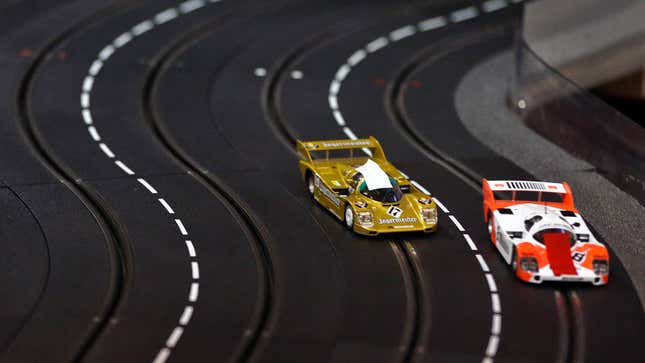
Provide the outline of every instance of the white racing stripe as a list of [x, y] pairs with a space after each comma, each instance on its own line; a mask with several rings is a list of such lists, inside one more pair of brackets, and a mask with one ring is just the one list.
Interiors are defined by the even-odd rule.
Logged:
[[[87, 128], [88, 133], [108, 159], [115, 159], [116, 155], [106, 143], [102, 142], [90, 107], [92, 92], [95, 87], [96, 79], [100, 74], [106, 63], [118, 50], [126, 46], [140, 36], [152, 30], [157, 26], [173, 20], [183, 15], [205, 7], [208, 3], [213, 4], [220, 0], [188, 0], [182, 2], [176, 7], [172, 7], [164, 10], [151, 17], [140, 22], [128, 30], [118, 35], [108, 44], [102, 48], [90, 66], [81, 86], [80, 103], [82, 119]], [[169, 358], [173, 349], [179, 342], [194, 313], [194, 303], [198, 302], [199, 288], [200, 271], [198, 262], [194, 260], [197, 256], [196, 250], [192, 241], [182, 239], [186, 244], [190, 261], [192, 280], [188, 297], [188, 302], [180, 316], [177, 326], [172, 330], [165, 343], [154, 358], [153, 363], [165, 363]], [[114, 160], [115, 165], [128, 176], [136, 175], [134, 171], [121, 160]], [[159, 193], [149, 182], [142, 178], [136, 178], [137, 182], [143, 186], [149, 193], [155, 195]], [[167, 200], [163, 198], [156, 198], [168, 214], [174, 215], [175, 211]], [[188, 232], [181, 219], [171, 219], [177, 226], [181, 235], [186, 236]], [[337, 84], [338, 90], [341, 84]]]
[[[328, 102], [334, 118], [345, 134], [351, 139], [358, 139], [348, 125], [341, 111], [338, 96], [342, 87], [342, 83], [350, 72], [370, 55], [400, 40], [411, 36], [418, 32], [424, 32], [442, 28], [449, 24], [449, 20], [455, 23], [465, 21], [481, 14], [476, 7], [471, 6], [453, 12], [444, 16], [437, 16], [419, 22], [415, 24], [406, 25], [392, 31], [386, 36], [379, 37], [366, 44], [363, 49], [356, 50], [338, 70], [329, 88]], [[497, 285], [485, 261], [481, 255], [476, 252], [475, 256], [482, 269], [490, 292], [492, 312], [491, 334], [481, 362], [486, 363], [493, 363], [498, 348], [502, 326], [501, 313], [501, 304]], [[437, 199], [433, 198], [437, 206], [445, 213], [449, 215], [449, 217], [462, 234], [471, 251], [478, 251], [477, 246], [456, 217], [450, 214], [448, 208]], [[482, 8], [486, 14], [508, 6], [506, 0], [490, 0], [483, 3]], [[430, 195], [424, 188], [411, 181], [418, 189]], [[521, 0], [510, 0], [514, 2], [521, 2]]]

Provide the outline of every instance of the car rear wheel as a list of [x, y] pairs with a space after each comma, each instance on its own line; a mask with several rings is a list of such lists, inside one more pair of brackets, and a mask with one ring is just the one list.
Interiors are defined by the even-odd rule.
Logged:
[[345, 223], [348, 229], [353, 230], [354, 222], [354, 214], [352, 209], [350, 205], [347, 205], [345, 209]]
[[310, 195], [313, 196], [315, 190], [314, 179], [311, 173], [309, 172], [307, 175], [306, 179], [307, 189]]

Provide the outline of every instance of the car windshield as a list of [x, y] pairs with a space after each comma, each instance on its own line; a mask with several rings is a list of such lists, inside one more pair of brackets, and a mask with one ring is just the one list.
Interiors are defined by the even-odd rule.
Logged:
[[536, 232], [533, 236], [534, 239], [543, 244], [544, 244], [544, 234], [548, 233], [563, 234], [567, 236], [570, 242], [570, 246], [573, 246], [576, 242], [576, 238], [574, 234], [567, 230], [559, 228], [548, 228], [550, 229], [546, 229]]
[[403, 193], [400, 188], [398, 184], [394, 179], [390, 178], [392, 186], [391, 188], [383, 188], [371, 190], [368, 190], [365, 182], [361, 183], [360, 190], [361, 193], [376, 201], [384, 203], [394, 203], [399, 201], [403, 198]]

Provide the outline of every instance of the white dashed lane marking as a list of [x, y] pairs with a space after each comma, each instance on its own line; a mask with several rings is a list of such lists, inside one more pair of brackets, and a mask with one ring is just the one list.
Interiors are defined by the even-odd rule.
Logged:
[[104, 153], [109, 157], [107, 158], [114, 158], [115, 156], [115, 155], [105, 143], [100, 143], [99, 146]]
[[165, 199], [161, 198], [158, 199], [158, 200], [166, 210], [169, 214], [175, 214], [175, 213], [171, 206], [167, 203]]
[[[419, 22], [415, 24], [406, 25], [392, 31], [386, 36], [379, 37], [369, 42], [361, 49], [356, 50], [337, 71], [329, 87], [328, 102], [334, 118], [344, 133], [351, 139], [357, 139], [356, 135], [348, 125], [341, 111], [338, 96], [341, 90], [342, 84], [354, 68], [367, 59], [369, 55], [375, 53], [389, 45], [410, 37], [416, 34], [442, 28], [451, 22], [456, 23], [477, 17], [481, 13], [474, 5], [453, 12], [444, 16], [436, 16]], [[493, 363], [499, 345], [501, 330], [501, 304], [499, 298], [498, 288], [488, 266], [481, 255], [477, 253], [475, 256], [481, 267], [491, 295], [492, 313], [491, 332], [482, 363]], [[478, 251], [477, 246], [456, 217], [449, 212], [448, 208], [437, 199], [433, 198], [438, 207], [448, 216], [462, 234], [471, 251]], [[489, 13], [502, 9], [510, 4], [505, 0], [489, 0], [482, 4], [482, 12]], [[431, 195], [423, 187], [412, 181], [413, 185], [426, 194]], [[511, 0], [512, 3], [518, 3], [523, 0]], [[369, 150], [363, 149], [370, 156]]]
[[158, 193], [155, 188], [150, 185], [145, 179], [141, 178], [137, 179], [137, 181], [145, 187], [149, 192], [153, 194], [157, 194]]
[[488, 266], [483, 258], [480, 254], [476, 254], [475, 256], [481, 267], [484, 272], [488, 272], [490, 271]]
[[477, 248], [470, 236], [467, 234], [463, 234], [463, 236], [467, 243], [469, 247], [472, 251], [477, 251]]
[[449, 214], [449, 210], [438, 200], [439, 199], [433, 198], [434, 201], [444, 213]]
[[190, 257], [195, 257], [196, 255], [195, 247], [194, 246], [192, 242], [193, 241], [187, 240], [185, 241], [188, 251]]
[[472, 6], [460, 10], [454, 11], [454, 12], [450, 14], [450, 17], [453, 22], [459, 22], [474, 18], [478, 15], [478, 11], [476, 7]]
[[449, 216], [449, 217], [458, 229], [459, 231], [464, 232], [465, 230], [464, 228], [461, 224], [457, 219], [457, 218], [452, 215]]
[[[158, 13], [151, 18], [146, 19], [135, 25], [129, 30], [119, 35], [101, 49], [96, 58], [91, 64], [81, 86], [80, 102], [82, 119], [92, 140], [96, 142], [99, 148], [108, 159], [115, 159], [116, 155], [107, 143], [103, 142], [95, 123], [90, 106], [92, 92], [95, 86], [96, 79], [107, 62], [119, 49], [124, 47], [137, 37], [143, 35], [157, 26], [171, 21], [183, 15], [197, 10], [204, 7], [209, 3], [216, 3], [221, 0], [189, 0], [181, 3], [176, 7], [166, 9]], [[192, 280], [187, 299], [188, 303], [184, 308], [179, 318], [177, 326], [172, 330], [165, 343], [154, 358], [153, 363], [165, 363], [180, 340], [194, 313], [194, 303], [198, 302], [200, 271], [195, 246], [191, 240], [183, 240], [187, 246]], [[128, 176], [132, 176], [136, 174], [134, 170], [129, 167], [121, 160], [114, 160], [115, 165]], [[137, 182], [143, 186], [149, 193], [155, 195], [159, 193], [148, 181], [142, 178], [136, 178]], [[175, 215], [175, 211], [165, 198], [157, 198], [158, 202], [169, 215]], [[188, 231], [182, 220], [177, 218], [171, 220], [176, 224], [180, 234], [184, 236], [188, 236]], [[264, 72], [266, 76], [266, 70], [258, 68], [256, 74]]]
[[180, 318], [180, 324], [184, 326], [188, 324], [189, 323], [193, 313], [193, 307], [191, 306], [186, 306]]
[[189, 234], [188, 233], [181, 219], [175, 219], [175, 222], [181, 234], [185, 236]]

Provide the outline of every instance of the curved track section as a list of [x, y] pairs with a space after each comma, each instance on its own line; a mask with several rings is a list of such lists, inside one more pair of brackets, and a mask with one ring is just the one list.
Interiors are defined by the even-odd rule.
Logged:
[[[190, 362], [203, 360], [241, 362], [563, 362], [638, 361], [638, 340], [645, 326], [632, 284], [616, 257], [612, 263], [612, 281], [608, 287], [529, 285], [517, 281], [489, 242], [480, 214], [479, 177], [531, 178], [526, 172], [479, 144], [462, 128], [452, 102], [460, 78], [478, 63], [512, 46], [513, 27], [520, 15], [521, 1], [491, 0], [479, 3], [468, 1], [292, 1], [166, 0], [152, 1], [65, 1], [55, 5], [32, 0], [34, 13], [17, 4], [4, 8], [0, 18], [17, 16], [28, 20], [9, 37], [0, 38], [1, 64], [12, 72], [0, 75], [0, 91], [10, 102], [0, 103], [0, 141], [6, 154], [0, 155], [0, 242], [7, 253], [0, 255], [0, 287], [14, 292], [15, 299], [2, 302], [1, 361], [101, 362], [106, 361]], [[439, 230], [434, 234], [364, 238], [353, 233], [307, 196], [297, 171], [294, 140], [372, 136], [380, 139], [390, 160], [432, 193], [441, 209]], [[72, 13], [78, 21], [65, 24]]]

